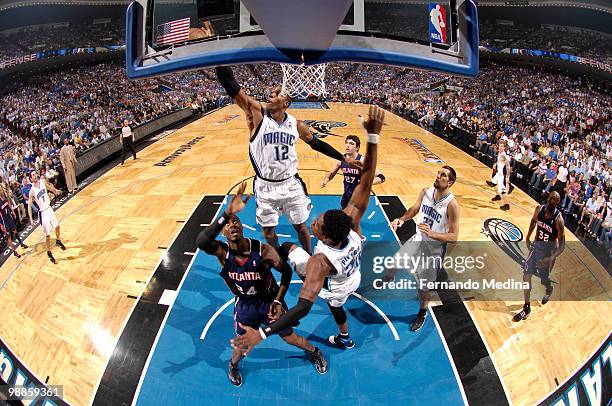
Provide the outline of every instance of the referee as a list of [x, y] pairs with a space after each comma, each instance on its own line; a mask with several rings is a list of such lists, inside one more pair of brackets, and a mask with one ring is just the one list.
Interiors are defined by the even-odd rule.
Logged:
[[121, 164], [122, 166], [124, 163], [126, 150], [130, 147], [134, 160], [136, 159], [136, 154], [134, 144], [135, 138], [134, 133], [129, 125], [130, 124], [128, 120], [124, 120], [124, 125], [121, 130], [120, 139], [122, 143]]

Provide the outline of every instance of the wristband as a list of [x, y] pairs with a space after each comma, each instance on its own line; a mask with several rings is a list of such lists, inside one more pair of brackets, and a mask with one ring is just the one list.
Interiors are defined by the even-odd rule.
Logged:
[[274, 303], [278, 304], [282, 306], [282, 302], [276, 299], [274, 299], [273, 302]]
[[367, 142], [371, 144], [378, 144], [378, 141], [379, 135], [377, 134], [368, 133], [367, 136]]
[[262, 340], [265, 340], [267, 337], [263, 329], [260, 326], [259, 331], [259, 332], [262, 338]]
[[218, 222], [219, 225], [224, 226], [229, 220], [232, 216], [233, 215], [226, 214], [228, 213], [224, 211], [221, 217], [219, 217]]

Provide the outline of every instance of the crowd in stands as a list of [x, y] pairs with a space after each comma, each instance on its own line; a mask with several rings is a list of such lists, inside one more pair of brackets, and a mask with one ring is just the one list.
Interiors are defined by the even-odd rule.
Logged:
[[[0, 185], [18, 208], [19, 220], [24, 220], [30, 173], [36, 171], [62, 190], [65, 186], [63, 173], [59, 158], [59, 152], [64, 138], [68, 138], [80, 153], [119, 134], [124, 119], [136, 126], [182, 108], [190, 108], [197, 111], [210, 110], [230, 101], [220, 93], [212, 72], [174, 74], [158, 79], [128, 81], [122, 63], [115, 63], [75, 68], [62, 72], [37, 76], [13, 83], [10, 90], [0, 98]], [[23, 194], [19, 191], [22, 186], [26, 188]]]
[[612, 65], [612, 47], [610, 47], [611, 36], [601, 32], [575, 27], [568, 27], [552, 25], [544, 25], [535, 27], [518, 24], [512, 25], [501, 25], [491, 21], [481, 21], [479, 27], [480, 41], [481, 45], [499, 48], [515, 48], [550, 51], [584, 57], [607, 63]]
[[65, 23], [23, 27], [7, 34], [0, 34], [0, 61], [40, 51], [58, 50], [65, 48], [81, 48], [111, 45], [123, 45], [125, 41], [125, 26], [123, 21], [118, 20], [102, 24], [83, 23], [79, 24], [71, 23]]
[[502, 146], [510, 157], [513, 170], [511, 181], [524, 185], [533, 197], [543, 202], [549, 192], [555, 190], [561, 194], [561, 206], [567, 222], [573, 222], [585, 235], [606, 244], [609, 250], [612, 245], [612, 97], [598, 92], [581, 80], [530, 69], [497, 64], [489, 64], [481, 67], [481, 74], [475, 79], [448, 78], [447, 85], [460, 91], [424, 94], [412, 100], [394, 97], [387, 99], [387, 105], [400, 114], [411, 116], [425, 128], [436, 128], [448, 133], [458, 133], [472, 137], [476, 154], [489, 163], [494, 163]]
[[[442, 74], [392, 67], [343, 63], [329, 65], [326, 74], [329, 100], [380, 104], [432, 130], [442, 122], [442, 130], [451, 133], [456, 129], [467, 135], [482, 159], [494, 161], [502, 143], [512, 159], [513, 182], [523, 183], [536, 199], [542, 199], [551, 190], [560, 191], [567, 218], [581, 224], [586, 233], [612, 247], [612, 168], [612, 97], [598, 92], [586, 81], [532, 69], [492, 63], [484, 63], [476, 79], [458, 78]], [[15, 84], [14, 89], [0, 98], [1, 170], [4, 182], [20, 183], [28, 171], [39, 170], [48, 178], [61, 180], [61, 170], [57, 165], [57, 154], [63, 138], [68, 137], [81, 152], [117, 134], [124, 118], [138, 124], [175, 110], [188, 107], [204, 111], [231, 102], [217, 83], [213, 69], [168, 75], [164, 77], [137, 81], [127, 80], [121, 64], [100, 64], [32, 78]], [[283, 74], [277, 64], [233, 67], [235, 74], [245, 91], [264, 101], [274, 85], [279, 85]], [[442, 85], [448, 91], [438, 91]]]
[[118, 63], [75, 68], [61, 72], [33, 77], [14, 85], [14, 90], [1, 98], [0, 119], [5, 125], [23, 136], [55, 143], [67, 136], [72, 138], [78, 153], [107, 139], [118, 132], [124, 119], [140, 124], [170, 112], [197, 104], [208, 104], [212, 99], [212, 93], [216, 86], [212, 80], [201, 80], [200, 74], [181, 74], [169, 75], [161, 79], [133, 81], [127, 79], [122, 65]]
[[[500, 24], [490, 20], [480, 20], [479, 25], [480, 45], [502, 48], [522, 48], [560, 52], [593, 59], [612, 64], [612, 49], [609, 45], [611, 37], [604, 33], [580, 28], [549, 25], [531, 26], [514, 23], [514, 25]], [[24, 27], [8, 34], [0, 34], [0, 61], [42, 50], [55, 50], [65, 48], [80, 48], [124, 44], [125, 26], [121, 19], [102, 24], [93, 24], [89, 22], [80, 24], [66, 23]], [[406, 7], [384, 8], [375, 7], [367, 10], [366, 31], [426, 41], [428, 40], [428, 27], [427, 20], [421, 18], [423, 10], [419, 7], [413, 8]], [[228, 31], [224, 29], [216, 32]]]

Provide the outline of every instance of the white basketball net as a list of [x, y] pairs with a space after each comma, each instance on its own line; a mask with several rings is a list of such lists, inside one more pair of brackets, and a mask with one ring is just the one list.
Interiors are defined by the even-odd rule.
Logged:
[[282, 92], [288, 94], [292, 97], [307, 97], [311, 95], [318, 97], [327, 95], [325, 83], [325, 74], [326, 64], [310, 65], [301, 65], [281, 64], [283, 75], [283, 81]]

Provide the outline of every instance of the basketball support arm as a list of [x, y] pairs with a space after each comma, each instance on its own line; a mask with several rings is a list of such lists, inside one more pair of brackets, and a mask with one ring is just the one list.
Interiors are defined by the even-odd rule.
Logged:
[[218, 80], [229, 96], [233, 99], [237, 96], [240, 91], [240, 86], [235, 79], [232, 71], [230, 67], [224, 66], [216, 67], [215, 69]]
[[309, 146], [314, 150], [319, 152], [329, 157], [340, 161], [344, 161], [344, 155], [338, 151], [330, 145], [325, 142], [314, 136], [311, 141], [306, 141]]
[[[231, 68], [225, 66], [215, 68], [216, 74], [219, 82], [230, 97], [235, 98], [241, 90], [240, 86], [235, 79]], [[313, 137], [310, 141], [306, 141], [309, 146], [314, 150], [319, 152], [329, 157], [341, 161], [345, 160], [343, 154], [335, 149], [330, 145], [313, 136]]]
[[278, 320], [263, 329], [260, 327], [260, 333], [266, 337], [276, 334], [292, 326], [298, 321], [304, 317], [310, 312], [313, 302], [303, 298], [299, 298], [298, 303], [281, 316]]
[[229, 220], [231, 216], [224, 212], [219, 218], [214, 221], [207, 227], [202, 231], [198, 234], [196, 241], [197, 247], [210, 255], [214, 255], [218, 250], [219, 244], [216, 240], [216, 238], [219, 234], [225, 225]]

